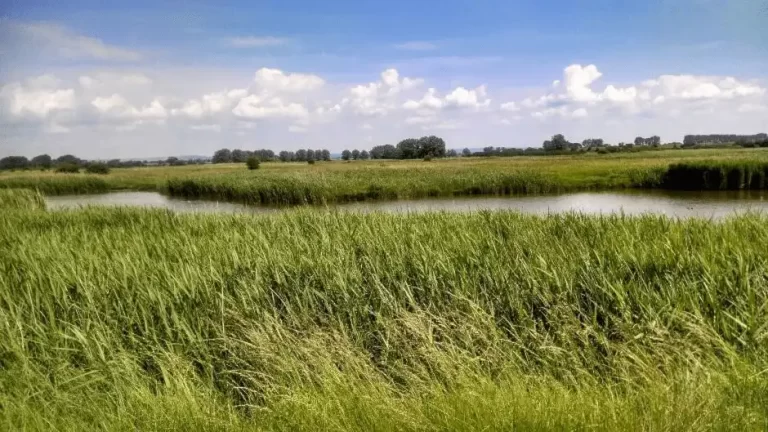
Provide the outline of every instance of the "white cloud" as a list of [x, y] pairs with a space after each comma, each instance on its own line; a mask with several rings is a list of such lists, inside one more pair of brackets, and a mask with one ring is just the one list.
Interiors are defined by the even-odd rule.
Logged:
[[417, 101], [413, 100], [409, 100], [403, 104], [403, 108], [407, 110], [438, 110], [442, 108], [445, 104], [443, 100], [436, 96], [436, 90], [433, 88], [429, 88], [426, 93], [421, 100]]
[[434, 50], [438, 48], [434, 43], [425, 41], [411, 41], [395, 45], [395, 48], [402, 50], [415, 51], [429, 51]]
[[187, 101], [181, 108], [173, 109], [171, 113], [176, 116], [185, 116], [197, 119], [204, 117], [208, 117], [231, 109], [238, 101], [247, 96], [248, 92], [244, 89], [233, 89], [233, 90], [210, 93], [202, 96], [201, 99], [195, 99]]
[[600, 96], [601, 99], [603, 99], [614, 102], [632, 102], [638, 97], [638, 93], [636, 87], [622, 88], [617, 88], [612, 85], [608, 85], [605, 90]]
[[288, 74], [278, 69], [262, 68], [255, 73], [254, 80], [255, 85], [259, 88], [267, 91], [278, 92], [304, 92], [318, 89], [324, 85], [325, 81], [318, 76], [309, 74], [292, 73]]
[[1, 25], [7, 26], [13, 36], [20, 38], [20, 44], [29, 44], [37, 49], [49, 50], [59, 56], [67, 58], [89, 58], [101, 60], [122, 61], [130, 62], [141, 60], [143, 56], [140, 52], [106, 43], [99, 39], [78, 34], [67, 28], [56, 24], [39, 22], [7, 22]]
[[226, 43], [231, 46], [239, 48], [269, 47], [272, 46], [280, 46], [288, 44], [290, 40], [286, 38], [282, 38], [270, 36], [263, 36], [259, 37], [253, 36], [248, 36], [246, 37], [234, 37], [226, 39]]
[[489, 107], [491, 100], [486, 98], [486, 88], [484, 85], [472, 90], [469, 90], [463, 87], [458, 87], [445, 97], [446, 105], [464, 108], [476, 108]]
[[589, 65], [585, 67], [575, 64], [564, 69], [564, 79], [567, 93], [570, 98], [580, 102], [595, 100], [597, 97], [590, 87], [591, 84], [602, 76], [595, 65]]
[[91, 101], [91, 105], [103, 115], [117, 119], [130, 120], [153, 120], [160, 121], [168, 117], [168, 113], [166, 109], [157, 99], [153, 100], [150, 104], [141, 108], [137, 108], [131, 104], [122, 96], [118, 94], [114, 94], [109, 97], [98, 97]]
[[296, 103], [285, 103], [282, 99], [275, 97], [266, 99], [256, 95], [250, 95], [240, 100], [232, 111], [235, 116], [243, 118], [252, 119], [285, 118], [293, 118], [297, 119], [307, 117], [308, 111], [303, 105]]
[[292, 133], [305, 133], [307, 132], [307, 128], [299, 125], [291, 125], [290, 127], [289, 125], [288, 131]]
[[405, 77], [401, 79], [399, 72], [395, 69], [387, 69], [380, 74], [381, 80], [377, 82], [372, 82], [354, 86], [349, 90], [350, 96], [345, 103], [350, 104], [357, 113], [364, 115], [383, 115], [397, 108], [393, 98], [402, 92], [415, 88], [423, 83], [423, 79], [416, 79]]
[[56, 89], [50, 87], [54, 83], [50, 77], [44, 76], [37, 79], [29, 80], [25, 84], [19, 83], [14, 83], [3, 86], [0, 90], [0, 99], [7, 108], [9, 114], [18, 117], [31, 116], [43, 118], [54, 112], [64, 110], [72, 110], [75, 106], [76, 102], [74, 89]]
[[520, 107], [514, 102], [508, 102], [500, 105], [500, 109], [503, 111], [512, 112], [516, 112], [520, 110]]

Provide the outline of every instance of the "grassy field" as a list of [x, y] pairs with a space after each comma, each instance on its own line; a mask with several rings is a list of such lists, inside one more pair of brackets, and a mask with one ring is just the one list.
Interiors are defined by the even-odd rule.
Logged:
[[0, 430], [333, 430], [337, 431], [526, 430], [766, 430], [768, 421], [768, 218], [751, 215], [715, 222], [647, 217], [528, 216], [512, 213], [353, 214], [301, 209], [270, 216], [186, 215], [139, 209], [93, 209], [47, 212], [28, 206], [35, 198], [24, 192], [5, 192], [0, 225]]
[[385, 161], [321, 162], [311, 165], [300, 163], [263, 163], [260, 170], [248, 171], [244, 164], [116, 169], [106, 176], [79, 174], [60, 174], [36, 171], [0, 173], [0, 187], [19, 188], [35, 188], [49, 195], [98, 192], [113, 190], [156, 190], [176, 196], [190, 198], [208, 198], [257, 204], [306, 204], [377, 199], [418, 198], [431, 196], [544, 193], [561, 191], [637, 187], [661, 187], [660, 177], [671, 164], [732, 163], [768, 163], [768, 149], [704, 149], [700, 150], [674, 150], [606, 155], [591, 154], [572, 156], [451, 159], [429, 161]]

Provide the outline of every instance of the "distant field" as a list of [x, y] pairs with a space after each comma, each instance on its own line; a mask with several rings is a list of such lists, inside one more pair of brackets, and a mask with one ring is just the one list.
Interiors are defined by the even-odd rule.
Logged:
[[466, 158], [425, 161], [341, 161], [321, 162], [311, 165], [304, 163], [263, 163], [260, 170], [248, 171], [244, 164], [198, 165], [178, 167], [155, 167], [115, 169], [108, 175], [64, 174], [35, 171], [0, 173], [0, 187], [35, 188], [46, 194], [94, 193], [115, 190], [156, 190], [173, 195], [191, 198], [206, 198], [268, 204], [297, 204], [351, 201], [365, 199], [388, 199], [459, 195], [544, 193], [570, 190], [624, 188], [652, 185], [662, 171], [672, 164], [681, 163], [744, 161], [768, 162], [768, 149], [699, 149], [695, 150], [670, 150], [600, 155], [592, 153], [570, 156], [491, 158]]

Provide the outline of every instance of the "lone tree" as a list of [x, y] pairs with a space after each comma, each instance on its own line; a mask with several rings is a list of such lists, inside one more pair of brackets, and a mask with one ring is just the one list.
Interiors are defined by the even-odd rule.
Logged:
[[352, 154], [349, 150], [344, 150], [341, 155], [342, 160], [349, 161], [352, 155]]
[[249, 170], [255, 170], [260, 168], [260, 160], [257, 156], [252, 156], [247, 159], [246, 164]]

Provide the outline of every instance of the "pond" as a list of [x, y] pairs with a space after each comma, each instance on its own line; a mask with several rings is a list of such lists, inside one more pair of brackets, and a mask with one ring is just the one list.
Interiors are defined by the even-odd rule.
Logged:
[[[510, 210], [536, 214], [559, 213], [575, 211], [587, 214], [602, 214], [621, 213], [632, 215], [648, 213], [679, 217], [721, 218], [728, 215], [750, 211], [768, 212], [768, 192], [724, 191], [704, 192], [635, 191], [589, 192], [552, 195], [500, 197], [457, 197], [415, 200], [360, 202], [327, 206], [332, 209], [360, 212], [414, 212], [437, 211], [464, 212], [484, 210]], [[52, 210], [94, 205], [103, 206], [132, 206], [162, 208], [180, 212], [228, 213], [272, 213], [284, 210], [276, 207], [247, 206], [242, 204], [210, 201], [193, 201], [173, 198], [154, 192], [115, 192], [107, 194], [46, 197], [48, 208]]]

